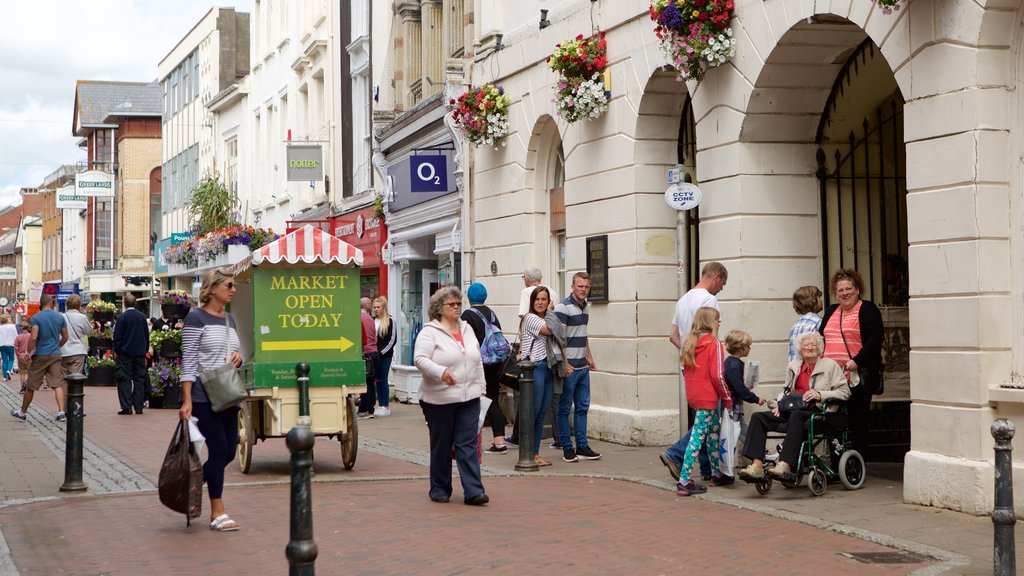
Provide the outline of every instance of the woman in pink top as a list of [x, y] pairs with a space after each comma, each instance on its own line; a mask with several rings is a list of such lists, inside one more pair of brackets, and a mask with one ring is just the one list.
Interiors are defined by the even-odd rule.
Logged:
[[20, 326], [22, 331], [16, 336], [14, 345], [21, 386], [20, 393], [24, 393], [26, 388], [31, 355], [28, 349], [29, 341], [31, 336], [29, 323], [23, 320]]
[[872, 394], [882, 394], [883, 379], [882, 347], [884, 328], [881, 313], [876, 305], [870, 301], [861, 299], [864, 283], [858, 272], [852, 269], [841, 269], [835, 271], [830, 280], [830, 289], [837, 303], [829, 306], [825, 311], [819, 329], [825, 340], [825, 357], [833, 360], [843, 368], [852, 388], [852, 394], [847, 403], [850, 437], [854, 447], [868, 461], [867, 423]]

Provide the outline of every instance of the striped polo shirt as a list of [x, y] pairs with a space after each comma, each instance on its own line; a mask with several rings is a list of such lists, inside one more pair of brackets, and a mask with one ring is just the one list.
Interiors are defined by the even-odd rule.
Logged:
[[565, 348], [566, 359], [573, 368], [587, 367], [588, 363], [586, 354], [587, 342], [587, 327], [589, 320], [589, 302], [578, 303], [572, 295], [556, 304], [554, 311], [559, 321], [565, 328], [565, 333], [567, 344]]

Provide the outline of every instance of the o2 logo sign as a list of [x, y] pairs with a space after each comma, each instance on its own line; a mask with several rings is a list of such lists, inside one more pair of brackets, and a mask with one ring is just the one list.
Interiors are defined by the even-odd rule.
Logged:
[[440, 155], [422, 156], [413, 154], [410, 158], [410, 170], [411, 192], [448, 192], [447, 171], [447, 157]]

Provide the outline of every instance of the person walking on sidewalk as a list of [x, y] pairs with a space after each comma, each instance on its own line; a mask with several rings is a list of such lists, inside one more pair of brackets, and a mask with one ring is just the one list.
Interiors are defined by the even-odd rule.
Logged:
[[[486, 387], [485, 394], [492, 401], [488, 409], [487, 416], [490, 422], [493, 439], [490, 447], [484, 451], [488, 454], [505, 454], [509, 451], [505, 444], [505, 418], [498, 401], [500, 386], [499, 378], [503, 361], [483, 364]], [[484, 304], [487, 298], [487, 289], [482, 283], [473, 283], [467, 290], [466, 294], [471, 307], [462, 312], [461, 319], [469, 324], [482, 348], [485, 341], [488, 323], [492, 330], [501, 331], [501, 325], [494, 311]]]
[[35, 392], [41, 388], [45, 380], [53, 390], [58, 410], [57, 421], [65, 420], [64, 403], [64, 382], [61, 376], [61, 358], [60, 349], [68, 340], [68, 331], [64, 317], [54, 310], [54, 300], [52, 295], [43, 294], [40, 299], [40, 311], [31, 318], [31, 334], [27, 348], [32, 357], [28, 386], [23, 398], [21, 409], [13, 409], [10, 414], [17, 419], [23, 421], [27, 420], [27, 413]]
[[358, 409], [357, 418], [374, 418], [376, 400], [375, 371], [379, 358], [376, 333], [374, 321], [370, 313], [372, 302], [370, 298], [364, 297], [361, 300], [361, 311], [360, 315], [362, 338], [362, 355], [366, 369], [366, 392], [361, 395]]
[[203, 471], [211, 506], [211, 531], [235, 531], [240, 529], [240, 525], [227, 515], [223, 501], [224, 469], [235, 457], [238, 440], [238, 419], [239, 407], [231, 407], [219, 412], [214, 412], [199, 375], [204, 371], [224, 366], [226, 348], [231, 362], [237, 369], [242, 363], [236, 320], [224, 310], [235, 294], [235, 278], [224, 269], [214, 269], [207, 274], [202, 283], [199, 297], [200, 307], [193, 307], [186, 316], [182, 336], [182, 403], [178, 417], [185, 422], [195, 414], [200, 433], [205, 437], [208, 454]]
[[[580, 459], [595, 460], [602, 456], [589, 447], [586, 433], [588, 412], [590, 403], [590, 371], [596, 369], [587, 336], [590, 306], [588, 300], [591, 283], [589, 274], [577, 271], [572, 280], [572, 294], [555, 306], [554, 312], [565, 333], [567, 344], [565, 349], [566, 367], [562, 394], [559, 399], [557, 417], [559, 440], [563, 450], [563, 461], [576, 463]], [[570, 435], [569, 412], [574, 410], [573, 431], [576, 441], [575, 450]]]
[[15, 340], [15, 352], [17, 360], [18, 371], [20, 382], [20, 393], [24, 394], [27, 388], [27, 384], [31, 357], [28, 347], [31, 336], [31, 328], [28, 320], [22, 320], [20, 326], [20, 331]]
[[454, 453], [464, 494], [464, 504], [478, 506], [489, 503], [482, 483], [477, 449], [479, 434], [480, 397], [485, 385], [484, 371], [478, 343], [471, 327], [460, 318], [462, 296], [460, 290], [452, 285], [438, 289], [431, 297], [428, 306], [429, 321], [416, 338], [414, 350], [414, 364], [424, 377], [419, 392], [419, 403], [428, 425], [430, 449], [430, 485], [429, 496], [433, 502], [447, 503], [452, 495], [452, 454]]
[[115, 370], [120, 408], [119, 415], [127, 415], [132, 413], [133, 407], [136, 414], [142, 414], [148, 376], [146, 368], [146, 355], [149, 349], [149, 335], [147, 318], [142, 312], [136, 309], [136, 296], [127, 293], [124, 297], [125, 310], [118, 318], [114, 327], [113, 338], [114, 350], [116, 354]]
[[[707, 487], [698, 484], [691, 479], [691, 472], [697, 453], [705, 443], [710, 446], [718, 447], [721, 425], [718, 410], [719, 401], [723, 403], [725, 410], [732, 410], [732, 400], [724, 375], [724, 348], [717, 338], [720, 321], [719, 311], [709, 307], [701, 307], [697, 312], [692, 324], [692, 328], [682, 344], [680, 359], [687, 380], [686, 395], [688, 404], [696, 410], [695, 422], [684, 456], [680, 476], [677, 482], [677, 496], [688, 496], [705, 492]], [[714, 485], [723, 485], [722, 478], [719, 472], [719, 453], [717, 448], [709, 451], [712, 473], [710, 482]]]
[[15, 354], [15, 340], [17, 336], [17, 329], [12, 322], [10, 316], [2, 315], [0, 318], [0, 354], [3, 380], [8, 382], [14, 366]]
[[383, 295], [373, 300], [372, 309], [379, 357], [374, 372], [378, 406], [374, 411], [374, 417], [385, 417], [391, 415], [389, 407], [390, 393], [388, 378], [393, 358], [394, 348], [397, 342], [397, 332], [388, 310], [388, 301]]
[[[708, 263], [702, 268], [700, 281], [677, 302], [668, 338], [677, 349], [681, 349], [681, 336], [685, 336], [691, 329], [693, 321], [698, 309], [707, 307], [719, 310], [717, 295], [726, 285], [729, 273], [723, 264], [714, 261]], [[673, 478], [677, 480], [691, 435], [689, 430], [682, 438], [660, 455], [660, 460], [668, 469]], [[707, 446], [702, 446], [697, 455], [703, 480], [709, 480], [712, 473]], [[685, 390], [685, 375], [681, 369], [681, 379]], [[692, 419], [692, 409], [687, 414]]]
[[88, 350], [86, 338], [93, 333], [92, 325], [88, 318], [81, 312], [81, 297], [75, 293], [67, 298], [65, 318], [68, 328], [68, 341], [61, 347], [62, 365], [62, 376], [67, 387], [67, 377], [73, 374], [84, 374], [85, 360]]

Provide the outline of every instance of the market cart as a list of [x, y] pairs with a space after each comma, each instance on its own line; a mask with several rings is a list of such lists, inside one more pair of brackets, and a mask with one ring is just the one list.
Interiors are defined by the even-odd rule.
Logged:
[[339, 438], [343, 463], [346, 469], [354, 467], [358, 446], [358, 434], [354, 402], [350, 395], [365, 392], [365, 367], [362, 357], [360, 309], [359, 267], [363, 258], [362, 252], [318, 228], [307, 225], [259, 249], [231, 268], [235, 275], [236, 291], [231, 308], [237, 322], [243, 357], [253, 359], [243, 366], [242, 372], [250, 390], [239, 414], [238, 460], [242, 473], [248, 473], [252, 462], [252, 448], [257, 440], [285, 437], [300, 415], [300, 396], [296, 372], [297, 363], [306, 362], [310, 367], [308, 391], [311, 428], [315, 435]]

